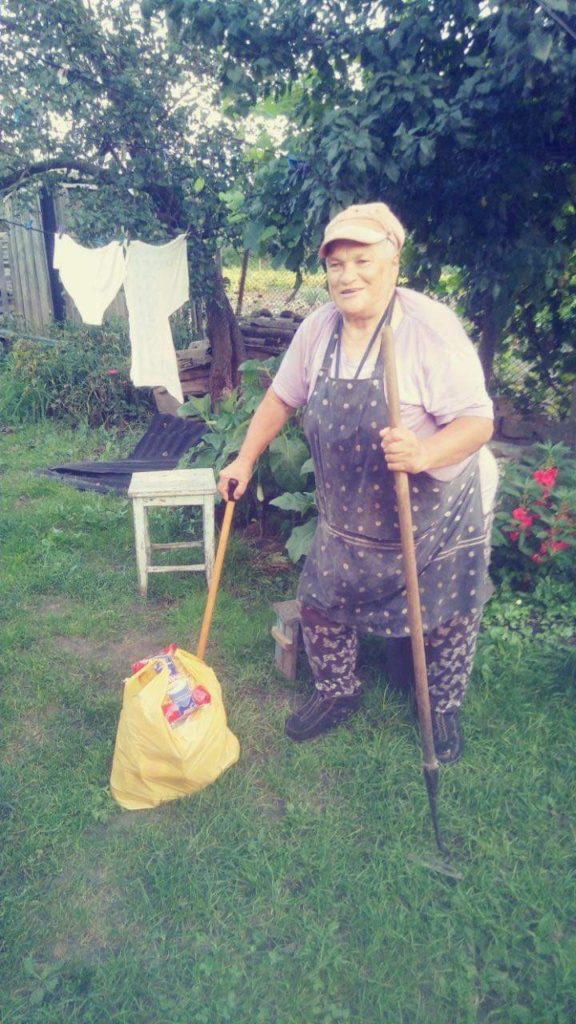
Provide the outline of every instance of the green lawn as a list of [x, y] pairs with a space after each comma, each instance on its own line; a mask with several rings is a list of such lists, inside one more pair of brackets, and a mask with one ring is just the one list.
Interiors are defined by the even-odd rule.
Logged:
[[[311, 744], [293, 745], [282, 736], [285, 715], [310, 685], [307, 677], [291, 685], [274, 668], [271, 602], [293, 593], [296, 573], [253, 542], [235, 535], [230, 546], [207, 656], [222, 685], [230, 724], [242, 744], [240, 762], [203, 793], [145, 812], [124, 812], [109, 797], [108, 782], [124, 678], [132, 661], [173, 640], [194, 652], [207, 591], [199, 575], [153, 576], [147, 603], [137, 595], [131, 512], [126, 499], [81, 492], [33, 474], [35, 466], [114, 453], [114, 439], [102, 432], [66, 431], [40, 426], [0, 433], [0, 641], [2, 649], [1, 936], [0, 1021], [5, 1024], [394, 1024], [573, 1024], [576, 1020], [576, 882], [574, 648], [569, 635], [576, 605], [567, 598], [537, 633], [527, 598], [495, 597], [489, 615], [465, 712], [466, 752], [460, 764], [441, 771], [441, 826], [463, 880], [432, 872], [422, 862], [435, 856], [414, 720], [404, 698], [391, 691], [381, 670], [381, 644], [374, 639], [362, 646], [361, 671], [368, 685], [364, 711], [346, 727]], [[126, 455], [135, 439], [125, 437], [118, 450]]]

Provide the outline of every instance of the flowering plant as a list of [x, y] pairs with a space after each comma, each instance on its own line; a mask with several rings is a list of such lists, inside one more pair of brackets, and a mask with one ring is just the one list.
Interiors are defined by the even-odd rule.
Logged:
[[538, 444], [518, 463], [509, 463], [504, 471], [497, 506], [493, 543], [497, 549], [495, 562], [526, 575], [543, 567], [548, 570], [573, 566], [576, 549], [576, 461], [564, 444]]

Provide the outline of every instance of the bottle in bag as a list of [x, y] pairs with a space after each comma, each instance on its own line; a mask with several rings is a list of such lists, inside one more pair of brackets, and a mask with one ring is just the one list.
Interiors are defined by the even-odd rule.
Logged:
[[172, 657], [168, 656], [165, 660], [170, 676], [170, 680], [166, 692], [166, 698], [162, 706], [163, 712], [169, 724], [173, 727], [184, 721], [200, 707], [211, 702], [211, 696], [205, 688], [200, 686], [194, 687], [193, 682], [187, 675], [179, 671]]

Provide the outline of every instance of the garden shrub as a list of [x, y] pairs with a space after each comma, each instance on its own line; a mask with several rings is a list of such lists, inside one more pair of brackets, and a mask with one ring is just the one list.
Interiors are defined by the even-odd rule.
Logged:
[[501, 481], [493, 535], [494, 556], [493, 571], [497, 579], [520, 589], [533, 589], [538, 578], [547, 575], [576, 577], [576, 460], [566, 445], [541, 443], [536, 445], [517, 462], [508, 462]]
[[[309, 523], [309, 517], [314, 508], [313, 491], [302, 489], [313, 486], [313, 473], [309, 450], [301, 424], [301, 417], [297, 414], [289, 422], [259, 459], [248, 489], [242, 500], [243, 513], [247, 519], [261, 519], [270, 506], [274, 506], [289, 514], [283, 517], [283, 528], [288, 534], [287, 551], [295, 562], [307, 551], [315, 527]], [[273, 378], [282, 357], [278, 356], [263, 360], [247, 360], [240, 368], [242, 375], [242, 386], [233, 391], [213, 411], [209, 396], [189, 399], [178, 411], [180, 415], [200, 417], [209, 429], [196, 447], [182, 457], [180, 465], [213, 468], [216, 474], [237, 455], [254, 412]]]
[[150, 389], [136, 389], [129, 380], [130, 360], [129, 340], [122, 324], [100, 328], [71, 325], [52, 328], [52, 337], [41, 341], [22, 337], [16, 340], [4, 357], [0, 369], [0, 416], [3, 422], [13, 424], [39, 421], [48, 418], [58, 420], [70, 425], [85, 422], [92, 426], [116, 426], [139, 418], [155, 408]]

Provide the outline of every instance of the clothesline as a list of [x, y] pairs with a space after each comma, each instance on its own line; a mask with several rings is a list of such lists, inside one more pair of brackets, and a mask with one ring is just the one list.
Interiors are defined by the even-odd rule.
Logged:
[[[65, 232], [62, 228], [55, 232], [54, 230], [48, 231], [44, 229], [34, 226], [31, 220], [27, 223], [10, 220], [10, 219], [0, 216], [0, 223], [4, 223], [30, 231], [34, 231], [48, 237], [54, 236], [55, 234], [61, 237]], [[183, 232], [179, 230], [178, 235], [170, 236], [169, 241], [180, 236], [181, 234], [185, 234], [186, 238], [190, 237], [188, 231]], [[130, 244], [130, 240], [127, 233], [122, 238], [118, 240], [124, 244]]]
[[52, 232], [48, 232], [43, 229], [38, 228], [33, 225], [31, 221], [27, 224], [10, 220], [4, 217], [0, 217], [0, 222], [8, 224], [12, 226], [17, 226], [29, 231], [35, 231], [44, 235], [49, 235], [54, 233]]

